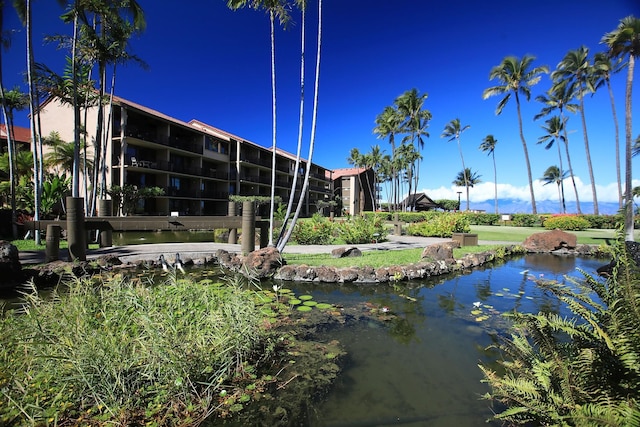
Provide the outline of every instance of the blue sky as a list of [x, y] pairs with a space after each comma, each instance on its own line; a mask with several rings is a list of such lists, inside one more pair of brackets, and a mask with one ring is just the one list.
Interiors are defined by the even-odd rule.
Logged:
[[[481, 175], [483, 183], [470, 190], [471, 201], [493, 199], [493, 169], [491, 158], [477, 149], [485, 135], [493, 134], [498, 141], [496, 157], [500, 198], [530, 200], [522, 147], [519, 137], [513, 100], [499, 117], [494, 114], [499, 98], [482, 99], [482, 91], [495, 83], [488, 80], [489, 70], [507, 56], [535, 55], [534, 65], [548, 65], [552, 70], [568, 51], [585, 45], [593, 52], [605, 50], [599, 39], [627, 15], [640, 16], [640, 3], [636, 0], [542, 0], [535, 2], [452, 0], [445, 2], [414, 0], [324, 0], [322, 51], [316, 148], [313, 161], [328, 168], [348, 167], [346, 159], [353, 146], [366, 153], [376, 144], [390, 153], [389, 141], [377, 139], [373, 132], [375, 117], [402, 92], [414, 88], [429, 95], [425, 106], [432, 114], [420, 172], [420, 187], [434, 199], [455, 198], [460, 189], [450, 184], [462, 167], [456, 143], [440, 137], [445, 125], [456, 117], [471, 127], [460, 137], [466, 165]], [[271, 145], [271, 107], [269, 23], [265, 12], [248, 10], [229, 11], [224, 0], [198, 0], [182, 3], [139, 0], [146, 13], [148, 29], [132, 43], [132, 51], [149, 65], [148, 71], [131, 64], [119, 70], [115, 94], [182, 120], [198, 119], [267, 147]], [[298, 129], [300, 34], [299, 16], [294, 13], [294, 22], [286, 31], [279, 29], [276, 34], [278, 147], [295, 153]], [[599, 202], [616, 202], [613, 124], [608, 94], [603, 90], [585, 100], [588, 133]], [[533, 90], [532, 101], [523, 104], [522, 113], [534, 179], [542, 176], [548, 166], [558, 163], [556, 151], [536, 144], [544, 121], [532, 121], [542, 106], [533, 99], [550, 87], [546, 75]], [[572, 163], [581, 189], [580, 202], [592, 200], [579, 115], [569, 120]], [[305, 146], [309, 138], [316, 44], [317, 2], [311, 2], [308, 20]], [[44, 34], [72, 32], [57, 19], [61, 10], [54, 1], [34, 1], [34, 38], [39, 41]], [[14, 33], [12, 47], [3, 53], [4, 83], [8, 87], [21, 83], [24, 68], [24, 31]], [[61, 72], [65, 53], [50, 45], [37, 45], [36, 59]], [[624, 92], [625, 72], [614, 76], [614, 91], [621, 132], [624, 136]], [[536, 187], [536, 199], [557, 202], [556, 185]], [[5, 12], [5, 29], [19, 29], [14, 11]], [[640, 117], [640, 88], [634, 91], [635, 118]], [[573, 200], [573, 190], [565, 189], [567, 200]], [[636, 125], [633, 136], [640, 135], [640, 127]]]

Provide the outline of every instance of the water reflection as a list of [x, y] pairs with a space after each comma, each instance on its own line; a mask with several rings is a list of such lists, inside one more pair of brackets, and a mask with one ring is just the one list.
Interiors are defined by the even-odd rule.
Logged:
[[477, 366], [480, 362], [490, 366], [500, 355], [491, 347], [497, 334], [504, 333], [509, 325], [502, 314], [515, 309], [526, 312], [546, 311], [566, 315], [570, 314], [557, 300], [537, 287], [534, 280], [541, 278], [564, 280], [564, 274], [581, 277], [576, 267], [592, 273], [603, 264], [603, 260], [566, 258], [543, 255], [530, 255], [506, 263], [496, 268], [476, 269], [470, 274], [409, 284], [409, 288], [382, 286], [357, 288], [349, 286], [340, 287], [299, 284], [295, 290], [313, 293], [315, 298], [333, 303], [352, 304], [367, 303], [387, 307], [394, 316], [389, 322], [351, 322], [347, 327], [327, 332], [323, 339], [339, 339], [348, 351], [348, 362], [330, 395], [316, 406], [314, 413], [308, 423], [313, 426], [380, 426], [391, 425], [430, 426], [482, 426], [492, 413], [489, 402], [479, 399], [488, 389]]

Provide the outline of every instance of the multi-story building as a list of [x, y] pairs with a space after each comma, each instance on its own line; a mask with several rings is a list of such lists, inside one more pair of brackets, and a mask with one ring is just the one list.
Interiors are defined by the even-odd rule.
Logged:
[[340, 198], [342, 213], [352, 215], [358, 215], [365, 211], [373, 211], [373, 188], [374, 184], [373, 175], [373, 170], [369, 168], [344, 168], [342, 169], [337, 169], [333, 171], [334, 193]]
[[[272, 150], [245, 139], [196, 120], [185, 122], [116, 96], [109, 117], [106, 151], [106, 168], [107, 186], [131, 184], [139, 187], [160, 187], [166, 191], [163, 196], [145, 200], [136, 213], [151, 215], [167, 215], [176, 212], [180, 215], [227, 215], [229, 195], [252, 196], [271, 196]], [[41, 109], [42, 134], [46, 135], [52, 131], [58, 131], [63, 140], [73, 141], [73, 111], [70, 107], [51, 98]], [[310, 184], [302, 213], [307, 216], [316, 211], [316, 202], [330, 199], [332, 192], [331, 171], [312, 162], [310, 172]], [[277, 149], [275, 193], [284, 203], [288, 202], [294, 175], [303, 173], [307, 162], [303, 159], [299, 171], [295, 170], [295, 155]], [[96, 123], [97, 109], [93, 108], [87, 112], [88, 140], [96, 138], [91, 133], [91, 124]], [[259, 207], [259, 215], [268, 216], [269, 205]], [[295, 197], [299, 197], [302, 181], [300, 177]]]

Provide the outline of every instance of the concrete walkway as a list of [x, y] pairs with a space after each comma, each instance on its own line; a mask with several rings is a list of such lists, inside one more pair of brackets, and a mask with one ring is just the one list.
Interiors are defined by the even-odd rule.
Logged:
[[[219, 248], [232, 253], [241, 253], [241, 244], [235, 244], [200, 242], [195, 243], [171, 243], [118, 246], [87, 250], [87, 260], [98, 258], [104, 255], [114, 255], [118, 257], [125, 263], [131, 263], [143, 260], [157, 260], [161, 254], [171, 261], [178, 252], [182, 258], [196, 259], [207, 257], [211, 257]], [[389, 235], [386, 242], [352, 245], [287, 245], [282, 254], [329, 254], [334, 248], [349, 247], [356, 247], [362, 251], [379, 250], [392, 250], [416, 248], [422, 248], [435, 243], [451, 241], [451, 238], [443, 238]], [[43, 249], [38, 251], [20, 251], [19, 257], [22, 264], [39, 264], [45, 262], [45, 253]], [[60, 260], [68, 261], [69, 257], [67, 249], [61, 249], [60, 254]], [[478, 242], [482, 245], [486, 242]]]

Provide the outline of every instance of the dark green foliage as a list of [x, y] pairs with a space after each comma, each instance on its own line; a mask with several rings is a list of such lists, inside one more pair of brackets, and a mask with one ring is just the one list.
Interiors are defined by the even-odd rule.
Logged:
[[312, 218], [302, 221], [297, 221], [292, 234], [292, 240], [301, 245], [322, 245], [331, 243], [334, 238], [334, 232], [335, 224], [328, 219], [319, 214], [314, 214]]
[[563, 318], [554, 313], [527, 314], [515, 312], [510, 315], [515, 323], [510, 338], [503, 338], [497, 346], [505, 357], [498, 362], [504, 370], [501, 374], [486, 366], [480, 366], [492, 390], [484, 397], [502, 402], [507, 407], [494, 418], [513, 424], [575, 426], [640, 426], [640, 273], [622, 241], [617, 246], [617, 262], [612, 275], [606, 280], [585, 275], [585, 282], [573, 286], [552, 282], [539, 282], [540, 286], [566, 304], [574, 315], [570, 318]]
[[439, 205], [440, 207], [446, 211], [454, 211], [459, 210], [459, 204], [458, 200], [440, 199], [436, 200], [434, 200], [435, 203]]
[[494, 225], [499, 224], [501, 220], [501, 216], [499, 214], [479, 213], [467, 212], [465, 214], [469, 220], [471, 225]]
[[534, 226], [540, 223], [540, 219], [538, 215], [532, 214], [525, 214], [520, 213], [512, 215], [511, 225], [519, 227], [529, 227]]

